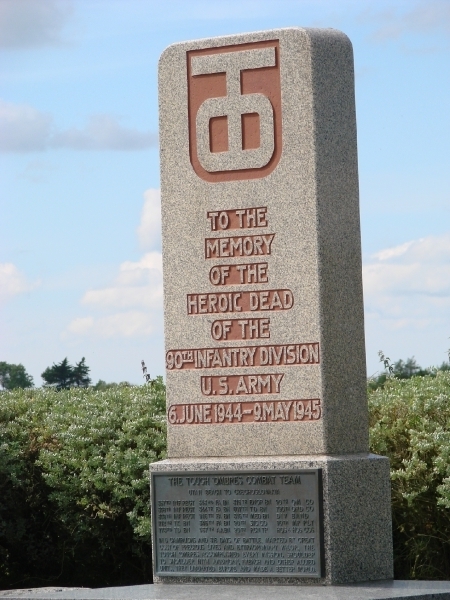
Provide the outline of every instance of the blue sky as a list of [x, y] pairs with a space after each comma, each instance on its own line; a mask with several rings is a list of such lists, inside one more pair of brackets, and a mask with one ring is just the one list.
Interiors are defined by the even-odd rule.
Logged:
[[394, 360], [414, 355], [422, 367], [444, 362], [450, 342], [450, 1], [318, 0], [190, 0], [0, 0], [0, 360], [23, 364], [39, 386], [43, 369], [67, 356], [73, 364], [85, 355], [93, 380], [141, 382], [140, 360], [144, 358], [152, 376], [164, 373], [160, 239], [157, 87], [157, 61], [165, 46], [178, 41], [286, 26], [332, 27], [343, 30], [353, 42], [355, 57], [363, 263], [368, 375], [380, 370], [377, 352], [381, 349]]

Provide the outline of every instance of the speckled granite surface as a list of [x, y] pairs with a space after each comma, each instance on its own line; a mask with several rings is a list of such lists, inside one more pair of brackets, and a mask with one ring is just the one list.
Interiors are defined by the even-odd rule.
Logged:
[[[319, 399], [322, 407], [322, 418], [307, 420], [291, 414], [289, 420], [280, 413], [276, 419], [216, 423], [206, 421], [181, 424], [180, 412], [168, 423], [168, 456], [237, 456], [363, 452], [368, 450], [365, 353], [363, 313], [353, 63], [352, 48], [347, 36], [336, 30], [291, 28], [175, 44], [162, 53], [159, 72], [162, 220], [166, 351], [173, 351], [167, 372], [167, 397], [169, 406], [241, 401]], [[205, 55], [192, 57], [192, 74], [217, 70], [232, 45], [251, 56], [241, 60], [243, 68], [259, 62], [250, 53], [263, 51], [250, 44], [270, 42], [280, 44], [276, 63], [281, 84], [281, 104], [273, 119], [282, 121], [281, 133], [274, 134], [274, 153], [279, 152], [278, 162], [270, 173], [246, 180], [205, 181], [194, 169], [193, 145], [209, 132], [188, 110], [192, 94], [188, 78], [189, 52], [210, 48]], [[209, 393], [203, 389], [201, 377], [254, 375], [283, 375], [279, 389], [262, 395], [236, 391], [235, 385]], [[215, 340], [211, 332], [214, 322], [242, 318], [269, 318], [269, 337], [254, 339]], [[261, 282], [225, 285], [211, 283], [210, 268], [266, 262], [268, 276]], [[266, 207], [264, 227], [215, 228], [206, 213]], [[195, 366], [196, 356], [183, 359], [180, 350], [247, 348], [258, 346], [230, 366], [213, 353], [208, 367]], [[225, 306], [229, 293], [242, 294], [237, 303], [243, 307], [245, 294], [269, 292], [269, 301], [262, 310], [230, 310]], [[234, 93], [235, 73], [220, 93], [230, 115], [240, 114], [242, 98], [265, 95]], [[239, 173], [258, 174], [258, 169], [240, 169], [239, 152], [222, 152], [222, 174], [234, 177]], [[289, 356], [279, 359], [275, 356], [256, 367], [261, 345], [290, 347]], [[313, 345], [320, 344], [320, 361], [293, 358], [297, 347]], [[219, 310], [220, 301], [200, 306], [199, 294], [222, 296], [224, 311]], [[288, 304], [272, 303], [274, 290], [288, 290]], [[224, 244], [208, 259], [205, 248], [207, 238]], [[230, 121], [229, 139], [234, 141], [239, 125], [233, 115]], [[224, 107], [211, 106], [211, 114], [226, 112]], [[230, 250], [231, 238], [245, 247]], [[208, 54], [225, 46], [225, 53]], [[211, 63], [194, 63], [209, 58]], [[198, 132], [191, 130], [195, 120]], [[189, 314], [189, 297], [193, 303]]]

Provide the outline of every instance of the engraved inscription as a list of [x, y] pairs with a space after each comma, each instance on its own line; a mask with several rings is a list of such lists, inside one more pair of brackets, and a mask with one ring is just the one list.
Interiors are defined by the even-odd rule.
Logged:
[[271, 247], [276, 234], [267, 234], [263, 235], [258, 235], [240, 236], [216, 238], [205, 238], [205, 259], [220, 258], [247, 257], [252, 256], [266, 256], [271, 254]]
[[254, 375], [236, 375], [214, 376], [203, 376], [200, 378], [201, 382], [201, 390], [202, 394], [207, 396], [214, 395], [249, 395], [276, 394], [280, 394], [280, 387], [284, 374], [256, 374]]
[[222, 293], [187, 294], [187, 314], [192, 315], [221, 313], [247, 312], [260, 311], [272, 311], [287, 310], [291, 309], [294, 303], [294, 299], [292, 291], [288, 289], [270, 289], [272, 290], [256, 291], [226, 292]]
[[320, 363], [319, 343], [248, 346], [221, 348], [209, 348], [182, 350], [169, 350], [166, 355], [166, 368], [170, 370], [201, 369], [210, 369], [236, 367], [253, 367], [279, 365], [285, 366], [312, 365]]
[[[171, 425], [314, 421], [321, 418], [321, 399], [249, 402], [201, 403], [179, 404], [170, 406], [167, 419]], [[248, 367], [317, 365], [320, 361], [318, 343], [304, 344], [257, 345], [244, 347], [171, 350], [166, 353], [166, 366], [168, 370], [209, 369], [215, 370], [230, 367]], [[187, 294], [187, 315], [200, 315], [289, 310], [295, 304], [292, 290], [281, 289], [245, 291], [241, 289], [233, 292]], [[200, 377], [200, 391], [203, 396], [250, 396], [280, 394], [284, 373], [256, 373], [241, 375], [204, 375]], [[218, 258], [222, 259], [246, 256], [271, 256], [275, 234], [205, 238], [205, 259]], [[211, 322], [211, 338], [217, 342], [260, 340], [270, 338], [270, 318], [259, 317], [251, 318], [243, 316], [238, 318], [218, 319]], [[246, 262], [238, 264], [218, 264], [210, 268], [209, 281], [214, 286], [245, 285], [265, 284], [269, 282], [268, 272], [269, 262]], [[267, 207], [207, 211], [207, 218], [212, 232], [268, 227]]]
[[268, 262], [263, 262], [261, 263], [255, 263], [232, 265], [218, 265], [211, 268], [209, 275], [210, 282], [214, 285], [240, 285], [262, 283], [268, 283]]
[[270, 329], [269, 331], [270, 322], [269, 318], [250, 318], [246, 319], [241, 319], [219, 320], [214, 321], [211, 326], [211, 335], [214, 340], [219, 341], [248, 340], [270, 338]]
[[267, 214], [267, 207], [257, 207], [255, 208], [234, 209], [221, 211], [211, 211], [207, 212], [207, 219], [209, 220], [212, 231], [221, 230], [251, 228], [268, 227]]
[[173, 404], [169, 408], [167, 414], [169, 423], [173, 425], [212, 424], [226, 424], [241, 423], [315, 421], [321, 418], [322, 412], [320, 399], [306, 399], [302, 400], [274, 401], [252, 401], [217, 403]]
[[155, 570], [157, 575], [242, 576], [285, 576], [318, 577], [323, 576], [321, 530], [322, 518], [321, 471], [312, 469], [307, 471], [281, 472], [251, 472], [153, 473], [152, 480], [153, 545], [155, 551]]

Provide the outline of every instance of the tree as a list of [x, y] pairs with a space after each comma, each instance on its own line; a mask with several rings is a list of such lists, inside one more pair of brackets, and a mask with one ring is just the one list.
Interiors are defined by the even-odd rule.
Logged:
[[29, 375], [22, 364], [14, 365], [0, 360], [0, 385], [3, 389], [10, 390], [18, 388], [30, 388], [34, 385], [32, 376]]
[[52, 367], [48, 367], [41, 375], [45, 382], [45, 385], [54, 387], [58, 390], [64, 389], [68, 389], [71, 387], [88, 387], [91, 382], [89, 375], [90, 368], [85, 364], [85, 360], [84, 356], [74, 367], [68, 362], [67, 356], [61, 363], [52, 365]]
[[89, 374], [90, 369], [85, 363], [85, 357], [83, 357], [82, 360], [77, 363], [73, 369], [73, 383], [78, 387], [87, 387], [91, 384], [91, 380]]
[[45, 369], [41, 376], [44, 380], [46, 385], [54, 387], [59, 390], [62, 389], [69, 389], [73, 381], [73, 367], [69, 363], [67, 357], [58, 364], [53, 363], [52, 367]]
[[397, 378], [404, 379], [408, 379], [418, 375], [422, 376], [430, 374], [429, 370], [423, 369], [417, 363], [414, 357], [411, 357], [406, 360], [406, 362], [400, 359], [394, 365], [393, 373]]

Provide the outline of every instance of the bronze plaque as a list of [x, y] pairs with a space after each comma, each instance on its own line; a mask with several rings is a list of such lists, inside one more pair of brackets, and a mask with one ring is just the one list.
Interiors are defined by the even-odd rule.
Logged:
[[323, 577], [322, 475], [320, 468], [302, 471], [273, 471], [231, 472], [227, 471], [201, 472], [155, 472], [151, 473], [153, 550], [156, 576], [182, 576], [309, 577]]

